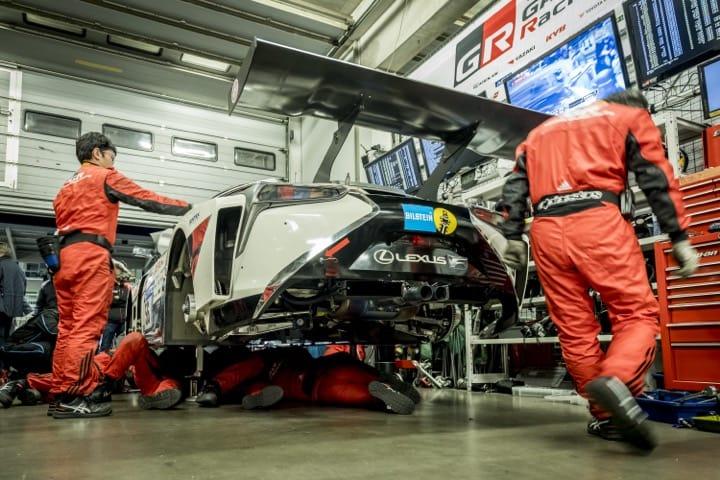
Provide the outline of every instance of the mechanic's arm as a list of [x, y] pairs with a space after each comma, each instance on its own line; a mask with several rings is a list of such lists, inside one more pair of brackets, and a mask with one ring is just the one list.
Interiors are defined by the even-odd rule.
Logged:
[[645, 195], [660, 225], [662, 231], [668, 234], [673, 243], [688, 239], [685, 231], [689, 224], [689, 220], [685, 213], [678, 182], [674, 174], [673, 169], [665, 155], [659, 129], [655, 126], [649, 113], [641, 109], [637, 109], [637, 114], [631, 122], [631, 126], [626, 141], [626, 158], [628, 167], [635, 175], [638, 185]]
[[529, 186], [526, 169], [526, 145], [523, 143], [518, 147], [516, 155], [516, 164], [512, 174], [508, 178], [503, 188], [502, 198], [506, 208], [505, 219], [501, 227], [503, 235], [509, 240], [521, 240], [525, 224], [525, 219], [527, 212], [527, 201], [529, 193]]
[[185, 214], [191, 209], [191, 205], [184, 201], [162, 196], [141, 187], [116, 170], [114, 170], [106, 176], [105, 188], [105, 192], [110, 201], [115, 202], [119, 201], [139, 207], [144, 210], [156, 213], [181, 216]]

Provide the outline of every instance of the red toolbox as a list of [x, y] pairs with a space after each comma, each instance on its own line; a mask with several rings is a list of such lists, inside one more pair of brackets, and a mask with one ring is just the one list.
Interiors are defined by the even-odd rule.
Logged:
[[683, 279], [674, 275], [678, 263], [672, 258], [670, 242], [655, 243], [655, 249], [658, 295], [660, 306], [661, 334], [665, 388], [676, 390], [700, 390], [710, 385], [720, 386], [720, 233], [711, 233], [690, 238], [700, 257], [700, 267], [691, 277]]
[[687, 214], [690, 218], [690, 224], [688, 231], [690, 235], [698, 235], [708, 233], [708, 228], [714, 223], [720, 223], [720, 167], [705, 170], [680, 179], [680, 189]]

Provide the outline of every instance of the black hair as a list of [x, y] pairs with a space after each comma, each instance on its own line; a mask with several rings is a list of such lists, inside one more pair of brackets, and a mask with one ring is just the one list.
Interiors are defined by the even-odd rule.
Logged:
[[112, 150], [116, 155], [117, 153], [116, 148], [108, 137], [99, 132], [89, 132], [79, 137], [76, 143], [76, 155], [79, 162], [81, 163], [92, 158], [92, 153], [95, 148], [99, 148], [101, 152], [108, 150]]
[[648, 101], [639, 89], [635, 88], [632, 88], [614, 93], [605, 98], [604, 101], [643, 109], [648, 110], [650, 106]]

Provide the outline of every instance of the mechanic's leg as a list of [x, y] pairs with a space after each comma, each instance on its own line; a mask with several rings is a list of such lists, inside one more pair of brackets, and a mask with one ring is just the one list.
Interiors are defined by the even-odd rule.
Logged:
[[113, 355], [108, 365], [104, 370], [104, 375], [112, 380], [118, 380], [124, 377], [130, 366], [134, 367], [133, 375], [136, 384], [140, 390], [142, 395], [150, 395], [157, 389], [163, 379], [157, 374], [158, 368], [157, 358], [151, 350], [147, 341], [140, 332], [132, 332], [124, 338]]
[[67, 376], [65, 367], [66, 361], [66, 354], [71, 330], [74, 322], [73, 315], [74, 293], [73, 272], [69, 268], [62, 269], [54, 275], [53, 282], [55, 287], [58, 310], [58, 324], [57, 329], [58, 333], [52, 359], [53, 385], [52, 389], [54, 394], [58, 394], [62, 392], [63, 386], [73, 383], [71, 377]]
[[237, 388], [242, 384], [259, 376], [263, 372], [264, 364], [261, 355], [256, 354], [252, 354], [247, 358], [233, 364], [223, 369], [213, 377], [213, 381], [218, 385], [221, 394], [228, 394]]
[[[532, 227], [532, 254], [546, 299], [550, 316], [557, 329], [563, 356], [569, 373], [574, 379], [578, 393], [587, 399], [586, 385], [600, 374], [600, 363], [604, 358], [597, 336], [600, 332], [600, 325], [594, 314], [594, 304], [588, 293], [589, 285], [565, 252], [564, 224], [563, 220], [567, 217], [555, 218], [545, 218], [536, 219]], [[609, 415], [591, 402], [590, 407], [591, 414], [597, 418], [605, 418]]]
[[271, 379], [271, 384], [281, 387], [284, 393], [284, 398], [295, 401], [302, 402], [311, 402], [312, 398], [311, 394], [305, 391], [303, 387], [303, 381], [306, 372], [300, 368], [283, 365]]
[[578, 260], [578, 265], [595, 290], [599, 292], [602, 300], [608, 308], [609, 317], [612, 325], [613, 338], [599, 372], [601, 376], [616, 377], [626, 384], [635, 397], [643, 391], [645, 374], [654, 361], [656, 342], [655, 338], [659, 331], [659, 306], [652, 292], [647, 276], [644, 259], [632, 227], [617, 214], [609, 217], [604, 215], [600, 234], [604, 237], [603, 248], [594, 249], [578, 248], [574, 255]]
[[61, 313], [58, 343], [63, 335], [63, 342], [67, 342], [62, 357], [62, 364], [58, 365], [57, 385], [52, 389], [56, 393], [62, 393], [72, 397], [88, 396], [96, 387], [101, 374], [94, 365], [93, 360], [101, 334], [107, 320], [108, 311], [112, 298], [112, 288], [114, 281], [114, 274], [110, 268], [108, 251], [103, 248], [92, 244], [79, 243], [62, 249], [62, 269], [67, 271], [71, 277], [60, 283], [64, 289], [69, 285], [72, 296], [72, 321], [68, 323]]

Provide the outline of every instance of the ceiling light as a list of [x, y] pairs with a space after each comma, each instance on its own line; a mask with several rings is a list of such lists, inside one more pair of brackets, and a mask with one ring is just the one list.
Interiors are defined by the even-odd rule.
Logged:
[[185, 63], [219, 71], [226, 72], [230, 69], [230, 64], [222, 62], [191, 54], [183, 53], [181, 56], [180, 60]]
[[43, 27], [68, 33], [79, 36], [85, 36], [85, 28], [78, 27], [69, 23], [33, 14], [26, 13], [24, 15], [24, 19], [26, 23]]
[[116, 36], [108, 35], [107, 39], [107, 43], [113, 45], [140, 51], [154, 55], [160, 55], [162, 48], [152, 44], [120, 36]]

